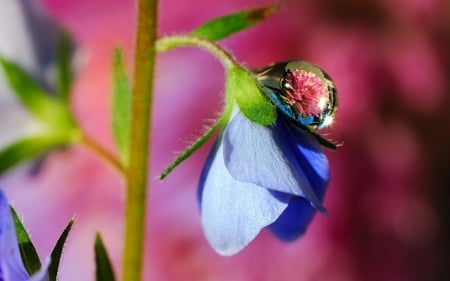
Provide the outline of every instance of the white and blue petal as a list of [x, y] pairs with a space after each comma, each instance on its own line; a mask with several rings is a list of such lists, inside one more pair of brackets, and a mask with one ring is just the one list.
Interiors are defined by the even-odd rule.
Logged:
[[202, 216], [202, 223], [205, 235], [210, 244], [219, 254], [228, 256], [236, 253], [243, 249], [246, 245], [252, 241], [263, 228], [272, 223], [278, 218], [288, 205], [291, 195], [279, 193], [275, 197], [272, 191], [249, 182], [239, 181], [233, 177], [225, 166], [223, 155], [223, 143], [219, 139], [209, 156], [202, 174], [199, 189], [199, 193]]
[[[322, 182], [328, 182], [328, 163], [320, 148], [314, 146], [308, 133], [298, 131], [292, 132], [280, 117], [274, 126], [264, 126], [251, 122], [238, 112], [232, 119], [225, 129], [223, 139], [225, 165], [233, 177], [237, 180], [257, 185], [266, 188], [306, 198], [314, 207], [324, 213], [326, 212], [314, 190], [317, 178]], [[309, 161], [320, 166], [314, 168]]]

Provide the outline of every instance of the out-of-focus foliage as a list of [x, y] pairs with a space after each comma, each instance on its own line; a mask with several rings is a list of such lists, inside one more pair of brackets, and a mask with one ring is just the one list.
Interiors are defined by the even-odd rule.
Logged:
[[131, 100], [132, 98], [128, 75], [127, 75], [123, 59], [123, 53], [119, 50], [115, 50], [113, 58], [113, 77], [112, 81], [113, 85], [112, 106], [112, 129], [117, 148], [119, 152], [120, 158], [123, 163], [127, 164], [128, 158], [130, 128], [131, 114], [130, 116], [131, 108]]
[[0, 57], [0, 64], [6, 77], [6, 81], [12, 89], [12, 91], [24, 106], [40, 123], [40, 131], [32, 136], [23, 138], [15, 142], [4, 148], [0, 148], [0, 174], [8, 170], [12, 167], [32, 158], [40, 155], [57, 146], [61, 146], [70, 143], [76, 135], [76, 125], [65, 99], [59, 100], [53, 97], [48, 93], [22, 69], [17, 65], [9, 61], [5, 58]]

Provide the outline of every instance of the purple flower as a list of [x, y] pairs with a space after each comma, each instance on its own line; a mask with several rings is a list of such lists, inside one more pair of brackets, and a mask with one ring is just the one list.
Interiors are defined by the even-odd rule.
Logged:
[[26, 270], [22, 261], [18, 246], [18, 242], [11, 212], [6, 198], [3, 192], [0, 189], [0, 281], [44, 281], [49, 280], [47, 269], [50, 263], [49, 258], [38, 273], [30, 277]]
[[203, 228], [208, 241], [219, 254], [232, 255], [238, 252], [251, 242], [262, 229], [266, 227], [278, 238], [284, 241], [292, 241], [301, 235], [311, 221], [316, 209], [326, 215], [325, 209], [321, 204], [329, 178], [329, 169], [327, 159], [313, 135], [292, 125], [279, 115], [275, 124], [271, 126], [263, 126], [250, 121], [237, 110], [217, 140], [208, 157], [200, 178], [199, 191], [199, 199], [201, 207]]

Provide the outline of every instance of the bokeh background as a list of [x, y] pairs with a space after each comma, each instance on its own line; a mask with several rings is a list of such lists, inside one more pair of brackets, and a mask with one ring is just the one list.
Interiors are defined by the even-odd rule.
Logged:
[[[323, 0], [312, 1], [280, 0], [281, 10], [265, 22], [221, 42], [246, 67], [261, 67], [277, 61], [292, 59], [309, 60], [324, 68], [334, 80], [339, 92], [339, 111], [329, 137], [344, 141], [344, 146], [335, 151], [328, 150], [332, 179], [324, 202], [330, 217], [317, 216], [304, 237], [290, 244], [280, 243], [265, 231], [241, 253], [229, 258], [218, 257], [209, 247], [202, 233], [196, 199], [196, 189], [199, 173], [211, 142], [180, 166], [162, 183], [155, 178], [180, 150], [196, 138], [220, 109], [224, 79], [222, 66], [210, 55], [194, 48], [179, 49], [158, 56], [153, 114], [153, 128], [147, 236], [145, 254], [145, 280], [450, 280], [449, 224], [450, 156], [450, 2], [443, 0], [397, 0], [393, 1]], [[76, 222], [64, 252], [59, 280], [94, 280], [93, 242], [95, 233], [100, 231], [119, 275], [122, 245], [123, 181], [114, 170], [82, 147], [72, 147], [49, 154], [37, 175], [29, 176], [30, 165], [25, 165], [1, 177], [0, 184], [23, 218], [42, 258], [46, 257], [68, 220], [74, 216]], [[79, 69], [71, 104], [78, 120], [87, 133], [109, 149], [114, 150], [110, 127], [111, 57], [114, 47], [123, 47], [131, 71], [136, 2], [121, 0], [29, 0], [42, 6], [48, 14], [72, 33], [78, 46]], [[159, 36], [188, 32], [208, 19], [242, 9], [258, 7], [273, 2], [260, 0], [198, 1], [160, 0]], [[0, 103], [1, 145], [18, 135], [17, 129], [33, 130], [32, 122], [18, 113], [22, 108], [4, 96]], [[34, 40], [46, 41], [46, 30], [40, 29]], [[4, 21], [8, 31], [13, 34], [17, 25]], [[31, 45], [22, 41], [16, 49]]]

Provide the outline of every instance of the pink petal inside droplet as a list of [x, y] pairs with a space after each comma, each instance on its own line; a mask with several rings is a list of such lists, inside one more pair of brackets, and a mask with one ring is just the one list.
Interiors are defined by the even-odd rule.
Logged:
[[329, 101], [328, 89], [321, 79], [311, 72], [307, 72], [303, 70], [296, 70], [292, 71], [288, 71], [285, 75], [284, 80], [284, 89], [287, 94], [287, 99], [289, 103], [297, 108], [301, 114], [319, 116], [326, 108]]

